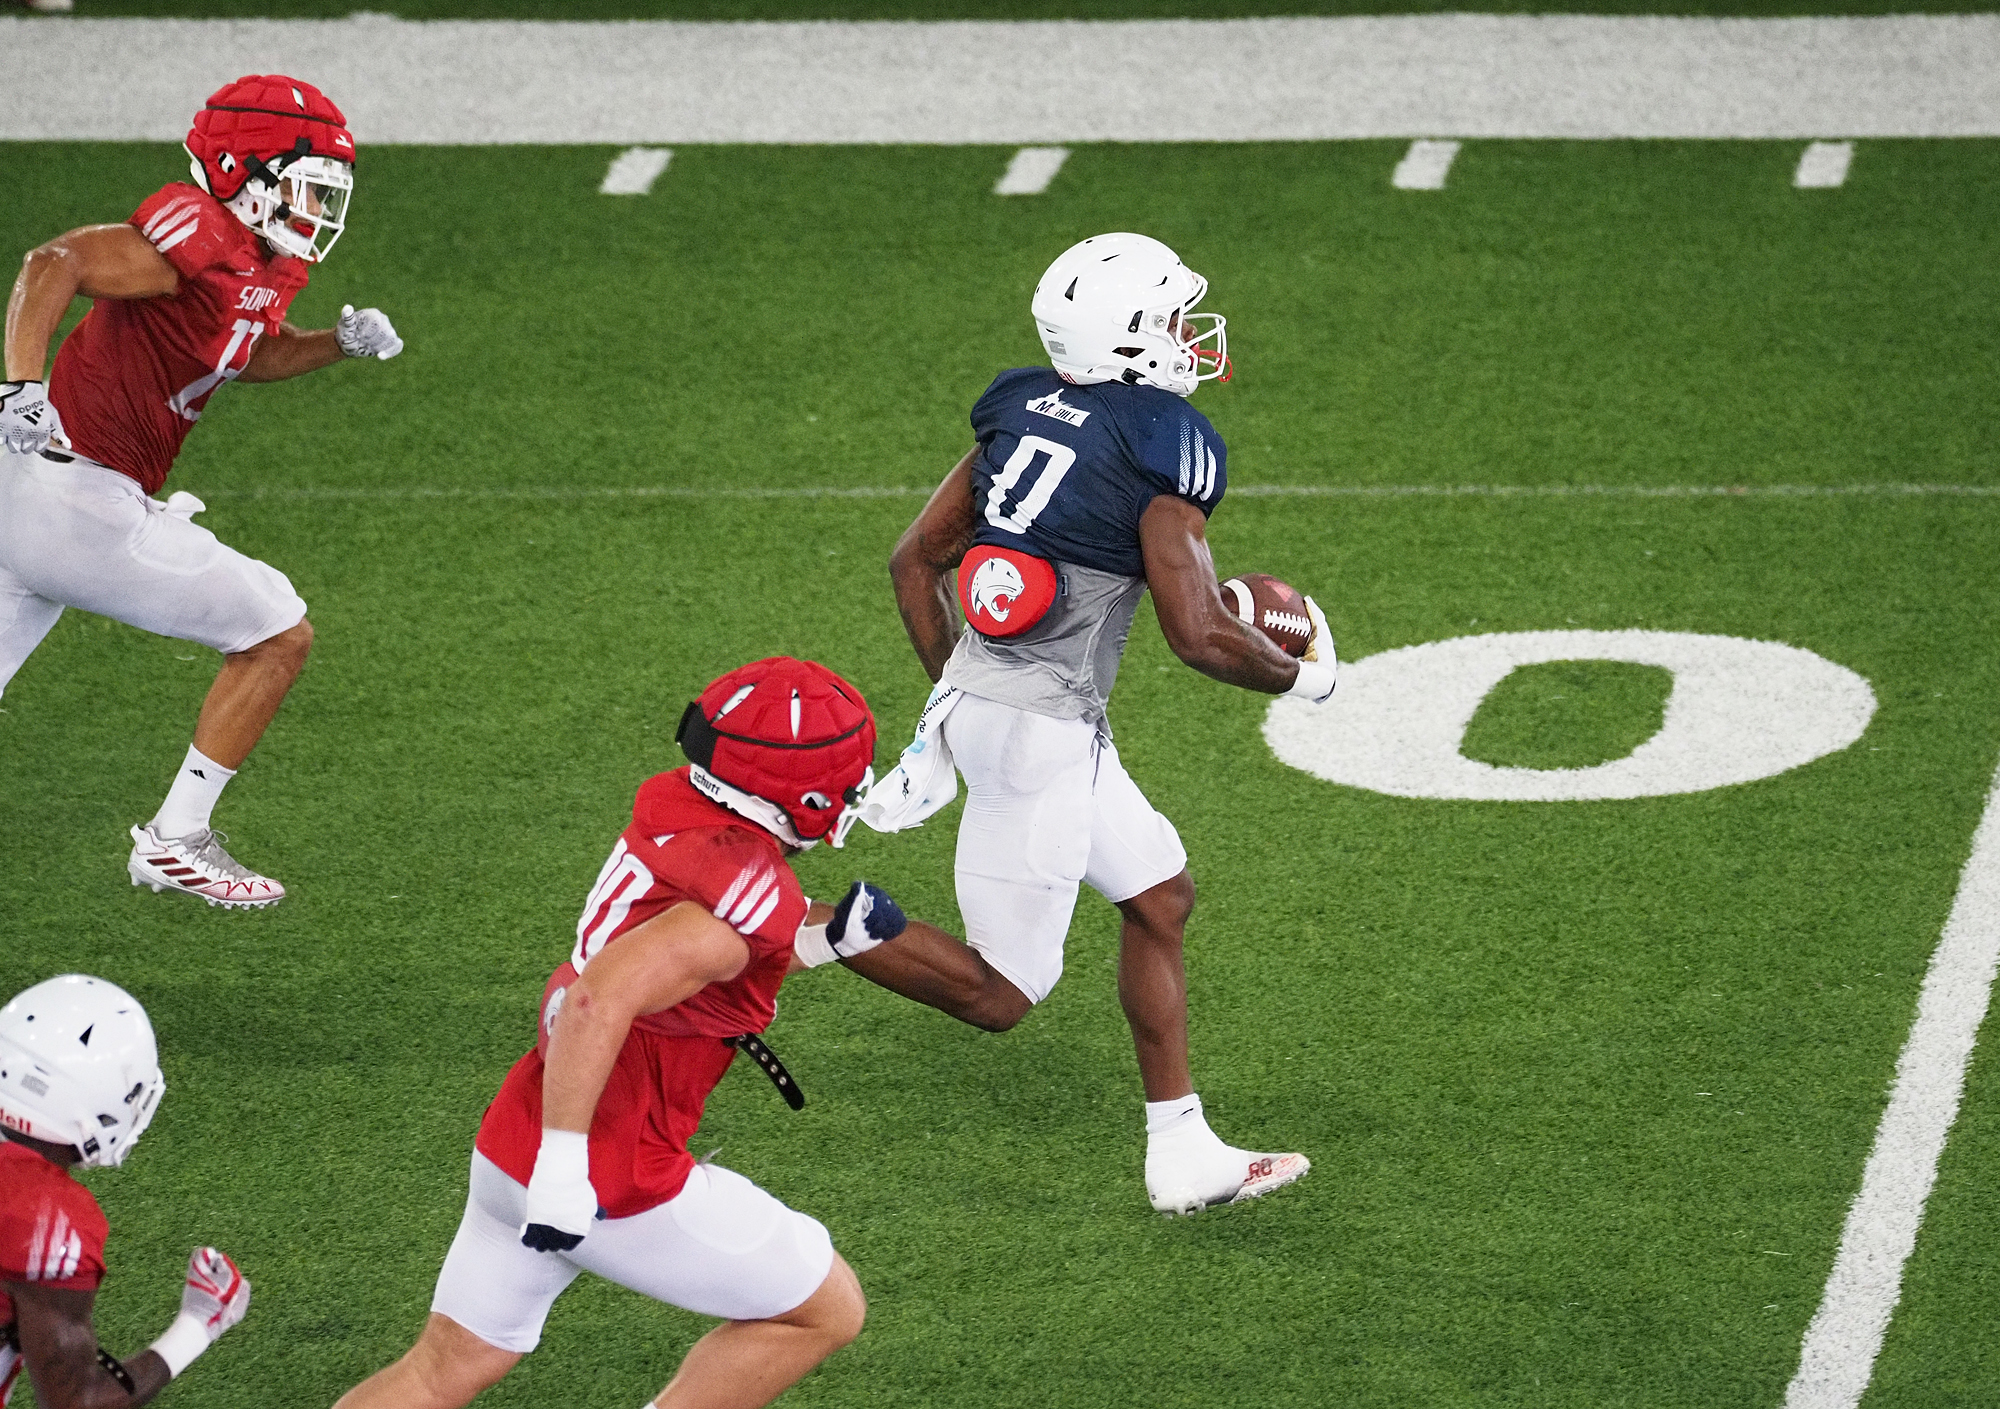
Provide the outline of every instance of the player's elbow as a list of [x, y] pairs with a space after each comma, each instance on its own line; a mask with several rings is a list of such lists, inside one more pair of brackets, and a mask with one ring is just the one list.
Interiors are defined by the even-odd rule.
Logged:
[[892, 550], [888, 563], [890, 575], [899, 599], [908, 587], [920, 587], [924, 580], [932, 575], [921, 549], [920, 541], [913, 529], [902, 536]]
[[58, 237], [28, 251], [22, 259], [21, 284], [24, 290], [37, 291], [53, 284], [59, 289], [65, 281], [73, 291], [80, 281], [79, 260], [65, 237]]
[[1218, 631], [1167, 629], [1163, 620], [1163, 631], [1170, 649], [1178, 659], [1193, 669], [1205, 675], [1214, 676], [1228, 674], [1240, 655], [1240, 643], [1232, 638], [1232, 634]]

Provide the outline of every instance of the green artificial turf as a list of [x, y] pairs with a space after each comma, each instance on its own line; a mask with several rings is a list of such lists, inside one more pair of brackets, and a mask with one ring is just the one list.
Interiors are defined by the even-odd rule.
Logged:
[[[1257, 732], [1267, 703], [1180, 667], [1143, 610], [1112, 707], [1121, 755], [1185, 839], [1201, 894], [1188, 952], [1199, 1088], [1225, 1138], [1310, 1153], [1313, 1175], [1265, 1202], [1169, 1222], [1143, 1203], [1139, 1086], [1114, 991], [1115, 912], [1086, 896], [1056, 993], [1012, 1034], [982, 1035], [833, 970], [794, 980], [770, 1036], [810, 1098], [795, 1116], [750, 1069], [724, 1080], [698, 1144], [826, 1223], [873, 1298], [870, 1328], [788, 1400], [802, 1405], [1777, 1406], [1794, 1367], [1999, 753], [1999, 499], [1958, 495], [1414, 495], [1397, 487], [1994, 485], [1996, 142], [1862, 142], [1844, 189], [1792, 190], [1796, 144], [1472, 143], [1438, 194], [1389, 188], [1400, 144], [1081, 147], [1044, 197], [992, 197], [1004, 149], [683, 147], [650, 197], [596, 195], [611, 149], [374, 149], [343, 242], [293, 311], [309, 327], [351, 302], [387, 309], [409, 343], [402, 358], [218, 394], [175, 473], [221, 538], [284, 569], [312, 605], [314, 659], [217, 815], [241, 856], [295, 889], [270, 913], [228, 914], [125, 884], [125, 829], [157, 805], [215, 664], [212, 654], [70, 612], [0, 700], [0, 991], [73, 968], [125, 982], [154, 1014], [172, 1091], [131, 1165], [90, 1179], [115, 1228], [99, 1324], [122, 1351], [166, 1321], [187, 1247], [210, 1240], [237, 1255], [258, 1289], [250, 1319], [170, 1392], [185, 1405], [327, 1404], [414, 1334], [459, 1211], [471, 1133], [506, 1067], [532, 1040], [535, 1002], [641, 778], [678, 763], [671, 728], [689, 694], [723, 668], [775, 651], [816, 656], [859, 682], [880, 713], [886, 765], [926, 693], [887, 590], [888, 547], [969, 439], [964, 412], [995, 370], [1036, 357], [1026, 293], [1067, 242], [1112, 227], [1157, 233], [1209, 277], [1240, 371], [1197, 398], [1229, 443], [1231, 484], [1342, 492], [1233, 495], [1210, 526], [1220, 568], [1276, 572], [1326, 603], [1347, 657], [1474, 632], [1639, 627], [1785, 640], [1867, 676], [1881, 707], [1858, 744], [1777, 779], [1627, 803], [1501, 804], [1398, 799], [1330, 785], [1277, 763]], [[1999, 1091], [1981, 1054], [1868, 1406], [2000, 1402], [1989, 1333]], [[636, 1402], [657, 1389], [704, 1322], [586, 1280], [493, 1404]], [[1474, 723], [1489, 762], [1578, 767], [1637, 743], [1662, 700], [1644, 669], [1558, 665], [1520, 672]], [[185, 164], [168, 145], [0, 145], [0, 248], [123, 214]], [[810, 893], [868, 874], [919, 914], [953, 925], [952, 811], [916, 832], [800, 859]]]
[[1487, 694], [1468, 726], [1460, 750], [1464, 756], [1499, 766], [1540, 769], [1589, 767], [1624, 756], [1659, 731], [1673, 677], [1667, 669], [1605, 661], [1559, 661], [1516, 669]]
[[[1438, 0], [1139, 0], [901, 0], [625, 0], [307, 0], [76, 0], [75, 14], [90, 16], [180, 16], [246, 18], [340, 18], [359, 11], [392, 14], [405, 19], [777, 21], [830, 20], [1103, 20], [1450, 13], [1458, 7]], [[1673, 14], [1723, 16], [1810, 16], [1835, 14], [1960, 13], [1962, 8], [1946, 0], [1681, 0], [1664, 8], [1655, 0], [1495, 0], [1481, 9], [1493, 13]]]

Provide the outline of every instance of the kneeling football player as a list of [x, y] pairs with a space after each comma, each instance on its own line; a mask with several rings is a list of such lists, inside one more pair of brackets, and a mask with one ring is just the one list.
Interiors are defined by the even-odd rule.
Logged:
[[860, 692], [819, 664], [774, 657], [718, 678], [684, 714], [679, 737], [692, 765], [648, 779], [585, 904], [571, 955], [545, 986], [537, 1044], [510, 1070], [477, 1135], [466, 1210], [439, 1277], [428, 1325], [405, 1357], [349, 1392], [338, 1409], [456, 1409], [502, 1378], [538, 1341], [552, 1302], [584, 1270], [664, 1302], [725, 1320], [692, 1348], [657, 1405], [764, 1406], [859, 1332], [866, 1308], [860, 1286], [819, 1221], [791, 1209], [739, 1174], [693, 1158], [687, 1148], [708, 1097], [739, 1049], [752, 1051], [795, 1105], [802, 1103], [784, 1071], [754, 1037], [774, 1019], [776, 991], [801, 954], [843, 958], [901, 932], [903, 916], [877, 889], [857, 883], [836, 909], [808, 903], [786, 858], [823, 838], [841, 844], [874, 755], [875, 722]]
[[34, 985], [0, 1008], [0, 1261], [0, 1406], [10, 1401], [24, 1368], [41, 1409], [94, 1409], [145, 1404], [245, 1314], [251, 1290], [228, 1257], [210, 1247], [191, 1256], [178, 1317], [148, 1350], [121, 1362], [100, 1346], [93, 1326], [93, 1304], [106, 1270], [107, 1220], [90, 1192], [69, 1173], [72, 1168], [120, 1166], [148, 1124], [165, 1089], [150, 1023], [136, 999], [102, 979], [72, 973]]

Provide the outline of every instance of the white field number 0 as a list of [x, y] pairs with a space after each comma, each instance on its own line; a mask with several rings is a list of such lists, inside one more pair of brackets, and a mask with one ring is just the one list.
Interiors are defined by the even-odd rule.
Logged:
[[[986, 519], [995, 527], [1014, 533], [1025, 533], [1050, 500], [1076, 459], [1076, 452], [1065, 445], [1034, 435], [1022, 436], [1016, 449], [992, 484], [985, 509]], [[1039, 455], [1047, 455], [1045, 467], [1011, 512], [1002, 512], [1004, 501]]]

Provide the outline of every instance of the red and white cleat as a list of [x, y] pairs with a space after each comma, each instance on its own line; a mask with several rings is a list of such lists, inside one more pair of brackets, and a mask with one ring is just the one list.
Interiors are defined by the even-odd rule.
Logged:
[[1310, 1160], [1298, 1153], [1259, 1154], [1228, 1147], [1210, 1137], [1213, 1147], [1195, 1154], [1167, 1149], [1149, 1150], [1146, 1182], [1150, 1201], [1156, 1210], [1172, 1214], [1194, 1214], [1201, 1209], [1255, 1198], [1300, 1179], [1310, 1170]]
[[227, 908], [263, 908], [282, 900], [286, 893], [281, 883], [243, 867], [223, 849], [224, 836], [207, 829], [177, 838], [160, 838], [148, 824], [131, 828], [134, 847], [127, 864], [133, 886], [149, 886], [155, 893], [170, 889], [200, 896], [212, 906]]
[[1303, 1177], [1311, 1167], [1308, 1157], [1298, 1153], [1252, 1154], [1248, 1156], [1248, 1173], [1244, 1183], [1228, 1202], [1239, 1203], [1257, 1197], [1294, 1182]]

